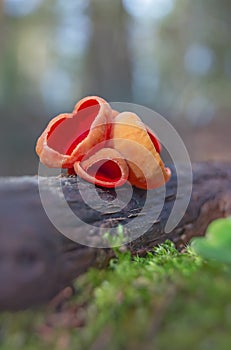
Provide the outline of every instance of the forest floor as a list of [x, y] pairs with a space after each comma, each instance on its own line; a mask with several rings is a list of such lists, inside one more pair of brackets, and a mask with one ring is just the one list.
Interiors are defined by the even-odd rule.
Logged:
[[145, 257], [131, 258], [129, 251], [116, 250], [117, 258], [111, 260], [109, 267], [101, 270], [91, 269], [74, 282], [74, 294], [71, 288], [67, 288], [46, 307], [14, 313], [1, 313], [0, 318], [0, 350], [22, 349], [26, 350], [37, 349], [103, 349], [118, 350], [122, 349], [189, 350], [218, 350], [231, 350], [231, 302], [230, 298], [231, 282], [231, 269], [228, 265], [212, 260], [207, 260], [196, 254], [190, 246], [186, 247], [184, 252], [178, 252], [170, 241], [157, 247]]

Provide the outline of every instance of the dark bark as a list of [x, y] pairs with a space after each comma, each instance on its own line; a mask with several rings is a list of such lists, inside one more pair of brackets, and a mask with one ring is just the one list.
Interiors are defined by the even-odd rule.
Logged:
[[[0, 309], [13, 309], [22, 308], [44, 302], [50, 299], [59, 291], [91, 266], [101, 267], [106, 265], [114, 253], [110, 248], [102, 249], [93, 248], [73, 242], [59, 233], [46, 216], [39, 197], [37, 177], [9, 178], [1, 178], [0, 184]], [[168, 239], [172, 240], [179, 249], [183, 249], [193, 236], [203, 235], [209, 223], [214, 219], [231, 215], [231, 164], [200, 163], [193, 165], [193, 190], [189, 206], [183, 218], [176, 228], [167, 235], [163, 230], [175, 199], [177, 180], [174, 174], [168, 184], [164, 207], [159, 217], [143, 235], [127, 245], [132, 254], [144, 254], [158, 244]], [[69, 205], [75, 214], [93, 227], [91, 234], [91, 241], [97, 242], [103, 228], [109, 228], [119, 224], [123, 225], [138, 217], [136, 227], [138, 231], [143, 229], [144, 222], [152, 221], [155, 210], [155, 202], [151, 203], [144, 215], [139, 217], [140, 209], [145, 202], [146, 192], [134, 188], [132, 199], [123, 210], [102, 215], [101, 213], [88, 207], [81, 198], [75, 177], [68, 178], [61, 178], [62, 190]], [[55, 207], [56, 203], [53, 193], [58, 193], [59, 178], [43, 178], [43, 189], [46, 193], [51, 206]], [[98, 188], [97, 192], [109, 205], [116, 193], [112, 190]], [[88, 234], [87, 229], [83, 224], [74, 229], [83, 234]], [[62, 215], [62, 208], [58, 207], [57, 213], [68, 226], [68, 218]], [[83, 182], [80, 189], [93, 190], [93, 185]], [[97, 196], [92, 191], [92, 199], [97, 204]]]

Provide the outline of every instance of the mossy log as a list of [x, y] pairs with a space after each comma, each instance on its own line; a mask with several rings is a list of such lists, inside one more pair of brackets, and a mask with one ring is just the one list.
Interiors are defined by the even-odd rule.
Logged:
[[[48, 218], [41, 203], [38, 186], [38, 176], [32, 177], [10, 178], [0, 178], [0, 310], [9, 309], [14, 310], [28, 307], [47, 302], [66, 286], [70, 285], [71, 281], [92, 266], [100, 267], [106, 266], [114, 251], [109, 248], [94, 248], [74, 242], [62, 235], [53, 225]], [[173, 171], [173, 175], [167, 186], [164, 206], [158, 218], [145, 233], [126, 245], [133, 255], [143, 255], [154, 247], [167, 239], [172, 240], [180, 250], [184, 248], [193, 236], [203, 235], [209, 223], [216, 218], [227, 216], [231, 214], [231, 164], [225, 163], [194, 163], [193, 168], [193, 190], [188, 208], [179, 224], [169, 233], [165, 233], [164, 228], [176, 197], [177, 179]], [[139, 217], [140, 210], [145, 200], [145, 191], [134, 189], [132, 198], [127, 206], [119, 212], [108, 212], [104, 215], [99, 211], [90, 209], [83, 201], [74, 177], [53, 177], [43, 179], [43, 185], [52, 206], [56, 205], [52, 196], [61, 182], [64, 195], [67, 202], [73, 212], [94, 228], [91, 234], [91, 239], [97, 239], [101, 228], [108, 228], [121, 224], [122, 226], [135, 218]], [[144, 222], [152, 220], [152, 213], [156, 210], [154, 201], [142, 215], [136, 224], [138, 230], [142, 231]], [[110, 203], [115, 196], [114, 190], [97, 188], [97, 194]], [[81, 183], [82, 189], [90, 191], [94, 186], [88, 183]], [[68, 224], [68, 219], [59, 212], [59, 215]], [[79, 225], [78, 230], [88, 230], [85, 226]]]

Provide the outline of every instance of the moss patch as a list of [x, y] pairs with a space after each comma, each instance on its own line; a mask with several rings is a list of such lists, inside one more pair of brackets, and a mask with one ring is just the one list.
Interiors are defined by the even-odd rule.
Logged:
[[15, 313], [1, 313], [0, 318], [0, 349], [67, 349], [161, 349], [181, 350], [210, 349], [229, 350], [231, 346], [231, 302], [230, 298], [231, 282], [231, 276], [229, 267], [213, 261], [207, 262], [188, 249], [183, 253], [179, 253], [170, 242], [166, 243], [156, 248], [144, 258], [131, 258], [129, 252], [121, 252], [117, 250], [117, 258], [112, 260], [108, 269], [102, 270], [92, 269], [75, 281], [76, 294], [55, 309], [51, 307]]

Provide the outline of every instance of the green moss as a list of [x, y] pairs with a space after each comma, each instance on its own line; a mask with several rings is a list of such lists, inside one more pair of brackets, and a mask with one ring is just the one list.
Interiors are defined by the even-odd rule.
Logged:
[[[144, 257], [131, 258], [129, 252], [121, 252], [117, 249], [117, 258], [112, 260], [109, 267], [104, 270], [92, 269], [75, 281], [75, 285], [77, 292], [66, 305], [63, 311], [55, 313], [48, 308], [41, 310], [30, 310], [14, 314], [4, 313], [0, 315], [0, 349], [12, 349], [21, 348], [26, 350], [33, 349], [113, 349], [169, 349], [173, 350], [198, 349], [212, 349], [227, 350], [231, 348], [231, 304], [230, 299], [231, 281], [229, 269], [225, 266], [212, 261], [208, 262], [199, 257], [189, 248], [183, 253], [179, 253], [169, 241]], [[80, 327], [71, 327], [60, 321], [66, 311], [76, 308], [75, 316], [81, 318], [85, 325]], [[58, 321], [51, 323], [52, 318], [57, 317]]]

